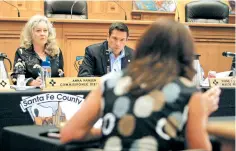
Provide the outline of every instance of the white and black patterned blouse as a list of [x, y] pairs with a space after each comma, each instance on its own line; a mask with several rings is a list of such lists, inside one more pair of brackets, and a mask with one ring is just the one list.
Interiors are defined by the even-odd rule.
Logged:
[[179, 147], [182, 148], [183, 146], [179, 146], [178, 142], [183, 142], [184, 131], [188, 113], [188, 103], [191, 96], [197, 90], [193, 83], [187, 79], [183, 77], [176, 78], [175, 80], [165, 85], [161, 90], [155, 89], [141, 96], [135, 96], [126, 91], [132, 81], [131, 77], [127, 76], [122, 72], [115, 73], [111, 73], [102, 77], [102, 86], [103, 96], [102, 101], [103, 117], [102, 134], [103, 134], [101, 146], [102, 149], [111, 151], [115, 150], [124, 151], [145, 150], [149, 151], [170, 150], [175, 150]]
[[[39, 67], [41, 67], [42, 61], [42, 60], [37, 54], [34, 50], [33, 45], [30, 48], [26, 49], [21, 47], [16, 50], [15, 57], [14, 61], [13, 72], [11, 75], [12, 80], [15, 85], [16, 83], [17, 75], [19, 71], [18, 72], [17, 66], [19, 63], [23, 64], [23, 69], [22, 69], [28, 82], [26, 84], [30, 83], [33, 79], [36, 79], [39, 75]], [[48, 57], [51, 64], [51, 76], [54, 77], [60, 77], [59, 74], [59, 70], [65, 71], [63, 69], [64, 64], [61, 49], [59, 55], [57, 55], [53, 57]]]

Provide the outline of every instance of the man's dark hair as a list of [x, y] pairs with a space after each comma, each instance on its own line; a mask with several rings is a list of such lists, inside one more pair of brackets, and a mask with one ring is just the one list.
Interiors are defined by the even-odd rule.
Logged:
[[127, 34], [127, 38], [129, 35], [129, 29], [128, 28], [124, 23], [120, 22], [114, 22], [116, 23], [112, 23], [109, 29], [109, 36], [110, 36], [113, 30], [117, 30], [120, 31], [128, 33]]

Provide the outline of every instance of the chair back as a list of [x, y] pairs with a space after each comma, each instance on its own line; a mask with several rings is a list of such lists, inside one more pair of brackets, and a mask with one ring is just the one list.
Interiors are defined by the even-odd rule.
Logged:
[[194, 1], [189, 3], [185, 5], [185, 21], [188, 22], [192, 22], [209, 23], [228, 23], [229, 21], [229, 7], [225, 4], [219, 1], [210, 0], [208, 1]]
[[44, 8], [45, 16], [47, 16], [49, 18], [65, 18], [82, 19], [86, 19], [88, 18], [87, 7], [87, 2], [85, 1], [78, 1], [66, 0], [62, 1], [46, 0], [44, 2]]

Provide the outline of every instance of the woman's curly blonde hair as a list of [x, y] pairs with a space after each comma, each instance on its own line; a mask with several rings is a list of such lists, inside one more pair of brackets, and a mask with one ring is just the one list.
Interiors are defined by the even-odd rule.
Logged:
[[56, 34], [55, 29], [54, 29], [52, 24], [48, 19], [47, 17], [40, 15], [36, 15], [32, 17], [31, 17], [29, 21], [27, 22], [22, 31], [20, 40], [21, 42], [21, 47], [28, 49], [28, 48], [32, 46], [33, 43], [32, 34], [33, 29], [41, 22], [45, 22], [47, 24], [48, 30], [48, 37], [47, 42], [45, 45], [45, 50], [46, 54], [52, 57], [59, 54], [59, 47], [57, 46], [56, 39]]

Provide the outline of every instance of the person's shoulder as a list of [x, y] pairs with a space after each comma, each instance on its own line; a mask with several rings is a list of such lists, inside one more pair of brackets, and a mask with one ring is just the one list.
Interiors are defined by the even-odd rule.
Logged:
[[23, 47], [19, 47], [18, 46], [17, 51], [20, 50], [25, 50], [27, 49]]
[[16, 51], [16, 53], [23, 54], [23, 52], [27, 51], [26, 50], [26, 48], [22, 47], [18, 47]]
[[62, 55], [62, 51], [60, 47], [58, 47], [58, 54], [61, 55]]
[[104, 43], [97, 43], [95, 44], [89, 45], [87, 48], [91, 50], [98, 49], [103, 47]]
[[126, 51], [133, 52], [133, 49], [126, 45], [125, 48]]
[[101, 52], [102, 51], [107, 49], [106, 46], [106, 41], [103, 42], [94, 44], [93, 44], [87, 47], [86, 48], [86, 52], [87, 52], [91, 55], [96, 56], [100, 56]]
[[126, 45], [124, 49], [125, 49], [126, 56], [127, 55], [131, 56], [131, 59], [133, 57], [134, 53], [133, 49], [127, 46]]

